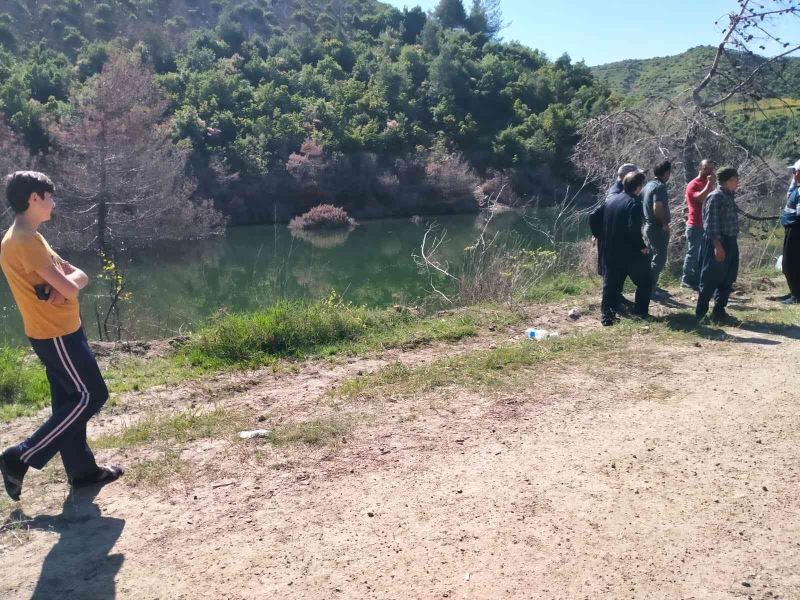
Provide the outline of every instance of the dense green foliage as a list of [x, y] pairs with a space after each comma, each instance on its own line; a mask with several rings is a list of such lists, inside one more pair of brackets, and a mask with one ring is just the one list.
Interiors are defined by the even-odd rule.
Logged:
[[[581, 120], [607, 109], [607, 89], [596, 85], [588, 68], [564, 56], [554, 61], [525, 46], [498, 42], [492, 3], [474, 2], [468, 14], [460, 0], [443, 0], [431, 18], [418, 8], [399, 10], [374, 0], [54, 0], [37, 3], [8, 0], [0, 22], [0, 111], [33, 152], [48, 152], [51, 142], [45, 122], [70, 109], [71, 88], [100, 70], [113, 46], [132, 50], [154, 69], [159, 84], [170, 94], [176, 141], [185, 140], [192, 146], [191, 162], [203, 188], [235, 221], [290, 217], [321, 201], [331, 201], [359, 214], [436, 210], [436, 195], [450, 192], [441, 182], [461, 178], [474, 188], [474, 177], [491, 178], [497, 171], [510, 175], [517, 191], [527, 195], [572, 176], [566, 164]], [[429, 166], [456, 154], [464, 159], [451, 161], [455, 171], [450, 178]], [[300, 150], [306, 139], [322, 151], [310, 156]], [[292, 200], [275, 203], [279, 196]]]

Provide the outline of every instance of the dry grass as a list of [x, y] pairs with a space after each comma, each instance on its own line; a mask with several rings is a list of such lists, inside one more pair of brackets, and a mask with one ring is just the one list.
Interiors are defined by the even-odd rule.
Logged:
[[244, 413], [218, 407], [208, 412], [192, 411], [166, 417], [154, 414], [150, 415], [131, 425], [124, 427], [120, 432], [102, 436], [93, 440], [90, 445], [97, 449], [122, 449], [154, 444], [167, 444], [184, 443], [201, 439], [231, 436], [248, 422]]

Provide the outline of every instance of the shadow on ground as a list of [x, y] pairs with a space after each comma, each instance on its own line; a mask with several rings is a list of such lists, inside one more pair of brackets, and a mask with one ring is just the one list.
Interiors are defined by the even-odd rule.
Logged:
[[[663, 321], [669, 329], [693, 334], [708, 340], [761, 345], [780, 345], [779, 341], [758, 337], [745, 337], [730, 333], [719, 327], [711, 325], [706, 322], [698, 323], [694, 315], [690, 313], [674, 313], [665, 317]], [[747, 330], [759, 333], [777, 333], [770, 331], [762, 331], [758, 329], [745, 327], [754, 324], [752, 320], [737, 325], [740, 330]], [[800, 327], [797, 334], [800, 335]]]
[[662, 289], [654, 293], [651, 299], [651, 303], [663, 306], [667, 308], [680, 310], [689, 308], [690, 306], [672, 295], [671, 293]]
[[73, 491], [65, 500], [61, 514], [29, 517], [20, 509], [13, 510], [1, 528], [33, 529], [57, 533], [60, 537], [45, 559], [31, 600], [52, 600], [58, 598], [74, 600], [105, 600], [116, 598], [115, 579], [124, 559], [122, 554], [109, 554], [122, 533], [125, 523], [123, 519], [102, 516], [100, 509], [94, 501], [101, 486]]
[[743, 330], [766, 334], [776, 335], [796, 340], [800, 339], [800, 326], [792, 324], [773, 323], [761, 321], [746, 319], [739, 328]]

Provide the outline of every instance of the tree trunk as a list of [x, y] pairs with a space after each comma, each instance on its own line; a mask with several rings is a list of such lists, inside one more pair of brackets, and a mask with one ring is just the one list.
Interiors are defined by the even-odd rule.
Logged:
[[683, 147], [683, 157], [685, 181], [688, 183], [696, 177], [698, 172], [698, 160], [696, 146], [696, 126], [693, 122], [689, 126]]
[[107, 242], [106, 237], [107, 225], [108, 207], [107, 200], [109, 196], [107, 185], [107, 163], [106, 165], [107, 153], [106, 122], [102, 120], [99, 139], [100, 147], [99, 165], [100, 187], [97, 204], [98, 213], [97, 226], [97, 242], [99, 250], [105, 254], [107, 251]]

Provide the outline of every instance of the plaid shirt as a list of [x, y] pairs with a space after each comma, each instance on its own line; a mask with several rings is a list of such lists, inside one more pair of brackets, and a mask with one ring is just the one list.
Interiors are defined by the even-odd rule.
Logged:
[[738, 212], [733, 195], [719, 186], [706, 200], [703, 207], [703, 223], [706, 235], [712, 238], [723, 236], [737, 237], [739, 232]]

